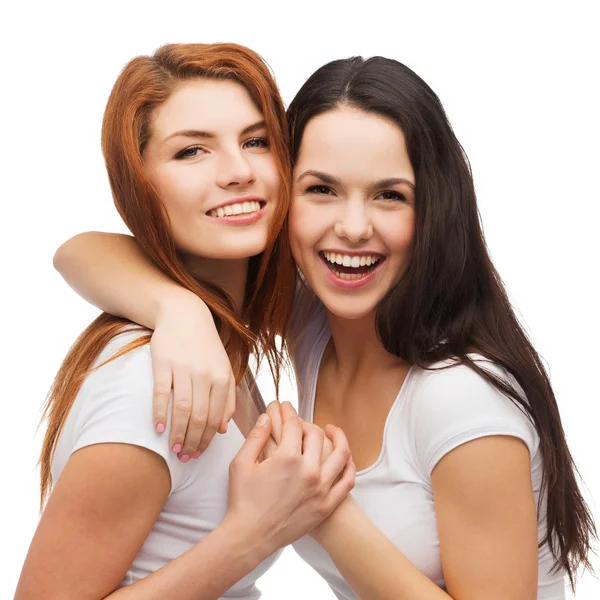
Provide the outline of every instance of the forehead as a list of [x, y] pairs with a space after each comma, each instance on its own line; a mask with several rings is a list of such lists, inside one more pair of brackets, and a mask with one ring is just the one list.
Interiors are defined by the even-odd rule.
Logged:
[[313, 168], [342, 176], [346, 174], [369, 174], [369, 180], [401, 173], [412, 176], [412, 168], [406, 147], [403, 131], [393, 121], [379, 115], [348, 107], [340, 107], [317, 116], [310, 120], [305, 129], [300, 148], [297, 164], [298, 169], [308, 169]]
[[262, 119], [261, 112], [256, 106], [247, 90], [242, 84], [229, 80], [218, 80], [203, 78], [198, 78], [181, 83], [170, 97], [154, 111], [151, 121], [153, 133], [158, 137], [166, 136], [176, 130], [195, 129], [203, 131], [212, 131], [216, 133], [242, 129], [251, 124]]

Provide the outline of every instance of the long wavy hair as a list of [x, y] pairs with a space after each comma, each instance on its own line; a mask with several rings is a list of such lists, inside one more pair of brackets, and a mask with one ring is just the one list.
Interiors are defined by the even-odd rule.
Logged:
[[[597, 534], [591, 514], [578, 487], [577, 470], [567, 444], [554, 394], [544, 365], [515, 315], [500, 277], [489, 256], [482, 231], [471, 170], [466, 154], [455, 136], [439, 98], [423, 80], [403, 64], [383, 57], [355, 57], [328, 63], [313, 74], [302, 87], [288, 109], [293, 164], [297, 160], [305, 127], [312, 118], [341, 106], [348, 106], [388, 118], [403, 131], [416, 179], [416, 226], [413, 257], [407, 270], [378, 306], [376, 321], [378, 336], [386, 350], [412, 364], [427, 368], [439, 361], [455, 359], [469, 366], [513, 401], [531, 420], [539, 434], [543, 465], [542, 487], [547, 497], [547, 532], [540, 545], [548, 542], [556, 560], [554, 568], [564, 567], [574, 590], [575, 572], [580, 565], [592, 570], [588, 557]], [[477, 352], [506, 369], [515, 379], [522, 392], [481, 368], [468, 355]]]
[[[289, 205], [291, 169], [285, 110], [273, 76], [261, 57], [247, 48], [234, 44], [172, 44], [161, 47], [151, 56], [136, 57], [125, 66], [111, 92], [104, 115], [102, 131], [102, 148], [114, 201], [119, 213], [142, 249], [171, 279], [200, 297], [210, 308], [232, 364], [236, 380], [240, 381], [247, 369], [250, 353], [255, 352], [259, 358], [266, 357], [277, 383], [283, 358], [276, 336], [284, 337], [294, 294], [296, 272], [289, 248], [286, 222]], [[155, 190], [144, 173], [142, 152], [151, 134], [150, 120], [154, 110], [168, 99], [182, 82], [195, 78], [225, 79], [237, 82], [244, 86], [264, 117], [268, 136], [280, 179], [280, 193], [265, 251], [260, 255], [250, 259], [244, 305], [241, 316], [236, 315], [231, 301], [223, 291], [208, 282], [197, 281], [185, 267], [176, 248], [166, 212]], [[58, 372], [48, 395], [43, 414], [47, 427], [40, 458], [42, 507], [51, 486], [51, 464], [56, 444], [66, 418], [83, 382], [102, 350], [130, 321], [103, 313], [86, 328], [69, 351]], [[151, 337], [147, 333], [120, 350], [110, 361], [146, 343]]]

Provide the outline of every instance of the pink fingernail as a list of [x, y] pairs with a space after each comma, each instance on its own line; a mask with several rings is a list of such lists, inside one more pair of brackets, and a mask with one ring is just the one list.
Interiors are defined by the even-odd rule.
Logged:
[[174, 452], [178, 454], [182, 449], [182, 445], [178, 443], [179, 444], [175, 444], [172, 449], [173, 451]]
[[203, 451], [197, 451], [191, 456], [195, 459], [197, 459], [201, 456], [202, 452]]
[[187, 463], [185, 462], [189, 461], [190, 457], [188, 454], [184, 454], [180, 456], [179, 459], [182, 463]]
[[162, 423], [158, 423], [156, 429], [158, 433], [162, 434], [165, 430], [165, 425]]

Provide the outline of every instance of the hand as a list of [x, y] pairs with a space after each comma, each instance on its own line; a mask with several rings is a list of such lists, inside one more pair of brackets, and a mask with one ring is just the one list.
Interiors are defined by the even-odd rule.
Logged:
[[[265, 457], [272, 455], [275, 451], [281, 440], [283, 418], [282, 416], [283, 406], [277, 401], [273, 401], [267, 407], [266, 411], [271, 419], [272, 426], [271, 435], [265, 448]], [[331, 439], [331, 435], [324, 435], [323, 449], [321, 459], [321, 464], [330, 456], [333, 451], [333, 444]], [[303, 434], [306, 434], [311, 427], [319, 429], [317, 425], [303, 421]], [[325, 433], [329, 427], [335, 427], [332, 425], [326, 425]], [[295, 414], [296, 411], [291, 407]]]
[[294, 541], [311, 531], [331, 514], [354, 486], [355, 470], [350, 460], [350, 451], [347, 443], [341, 443], [338, 436], [331, 455], [321, 464], [325, 433], [317, 427], [309, 427], [304, 434], [303, 424], [290, 404], [286, 402], [281, 405], [281, 431], [280, 442], [275, 451], [259, 463], [259, 459], [272, 433], [272, 420], [266, 414], [267, 424], [261, 426], [258, 421], [248, 436], [242, 448], [230, 465], [229, 508], [226, 519], [232, 520], [247, 529], [249, 523], [256, 529], [251, 534], [262, 541], [273, 551]]
[[235, 381], [229, 359], [215, 327], [211, 313], [203, 302], [195, 298], [191, 303], [180, 301], [160, 315], [151, 342], [154, 379], [153, 407], [154, 425], [159, 433], [164, 432], [167, 421], [167, 409], [173, 388], [173, 397], [169, 446], [185, 462], [191, 457], [197, 458], [208, 447], [216, 432], [225, 433], [228, 423], [235, 411]]

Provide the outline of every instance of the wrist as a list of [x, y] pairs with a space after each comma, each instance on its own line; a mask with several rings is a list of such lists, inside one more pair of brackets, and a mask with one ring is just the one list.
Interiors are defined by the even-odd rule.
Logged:
[[222, 531], [222, 534], [232, 541], [236, 551], [238, 560], [254, 564], [253, 569], [275, 552], [279, 547], [271, 541], [257, 525], [246, 520], [240, 519], [228, 513], [225, 517], [218, 529]]
[[178, 286], [173, 289], [163, 292], [157, 302], [156, 312], [155, 329], [159, 323], [168, 322], [174, 319], [188, 318], [195, 315], [199, 315], [203, 318], [210, 317], [212, 320], [212, 315], [206, 303], [193, 293], [184, 288]]
[[348, 522], [348, 519], [352, 519], [351, 512], [357, 509], [360, 510], [350, 494], [349, 494], [327, 518], [308, 534], [320, 545], [325, 548], [327, 544], [327, 540], [336, 535], [336, 531], [339, 531], [339, 527]]

